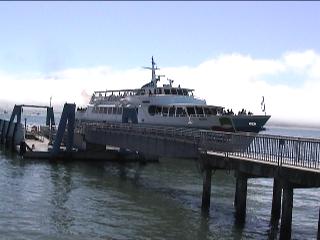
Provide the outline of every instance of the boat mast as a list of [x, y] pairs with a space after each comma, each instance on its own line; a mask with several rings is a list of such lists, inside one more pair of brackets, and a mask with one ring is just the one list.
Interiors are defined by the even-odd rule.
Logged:
[[152, 77], [151, 82], [153, 87], [156, 88], [157, 86], [157, 81], [160, 79], [157, 79], [156, 70], [159, 70], [158, 66], [157, 68], [155, 61], [154, 63], [153, 55], [152, 58], [152, 65], [151, 69], [150, 67], [144, 67], [144, 69], [148, 69], [152, 71]]
[[156, 70], [160, 70], [158, 69], [160, 68], [156, 67], [156, 62], [155, 64], [154, 59], [152, 55], [152, 69], [151, 67], [152, 73], [152, 77], [151, 81], [153, 84], [152, 83], [153, 87], [155, 87], [156, 89], [157, 85], [157, 81], [158, 81], [156, 77]]
[[155, 72], [156, 68], [155, 67], [155, 63], [152, 55], [152, 82], [154, 82], [154, 80], [156, 84], [156, 75]]

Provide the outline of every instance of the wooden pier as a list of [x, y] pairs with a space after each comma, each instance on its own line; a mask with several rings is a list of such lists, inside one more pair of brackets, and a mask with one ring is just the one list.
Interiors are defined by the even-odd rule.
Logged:
[[[247, 184], [249, 178], [273, 178], [273, 194], [270, 208], [271, 216], [270, 222], [277, 225], [280, 220], [280, 239], [290, 239], [291, 235], [294, 188], [320, 188], [320, 139], [298, 138], [246, 133], [232, 133], [209, 131], [196, 129], [121, 123], [74, 122], [74, 111], [75, 105], [66, 105], [53, 144], [52, 151], [46, 151], [43, 156], [47, 158], [65, 156], [69, 159], [90, 158], [99, 155], [103, 158], [109, 154], [105, 150], [107, 145], [130, 150], [134, 153], [138, 153], [142, 156], [155, 159], [161, 157], [194, 158], [198, 160], [203, 172], [202, 212], [206, 212], [210, 209], [211, 197], [212, 171], [219, 170], [234, 171], [236, 180], [234, 204], [235, 208], [235, 217], [238, 223], [242, 224], [245, 222], [247, 202]], [[20, 144], [23, 139], [19, 133], [21, 128], [18, 115], [17, 122], [0, 120], [0, 142], [9, 147], [13, 148]], [[317, 239], [320, 239], [320, 209], [314, 209], [319, 212], [318, 231]], [[67, 136], [64, 149], [60, 146], [65, 135]], [[32, 153], [25, 152], [25, 157]]]

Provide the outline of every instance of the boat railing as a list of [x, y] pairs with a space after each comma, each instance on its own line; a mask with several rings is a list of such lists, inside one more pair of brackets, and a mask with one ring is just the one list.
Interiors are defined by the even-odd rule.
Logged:
[[95, 96], [91, 99], [90, 104], [96, 104], [94, 105], [101, 104], [108, 102], [115, 102], [119, 101], [126, 96], [122, 95], [109, 95], [107, 96]]

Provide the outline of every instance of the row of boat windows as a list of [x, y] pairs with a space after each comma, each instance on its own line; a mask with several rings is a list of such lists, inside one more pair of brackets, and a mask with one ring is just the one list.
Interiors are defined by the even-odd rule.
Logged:
[[136, 95], [144, 95], [149, 94], [149, 95], [153, 94], [157, 94], [174, 95], [183, 95], [188, 96], [188, 91], [187, 89], [177, 88], [169, 88], [171, 89], [165, 88], [157, 88], [152, 91], [150, 89], [147, 93], [145, 90], [146, 89], [142, 89], [137, 92]]
[[[170, 116], [174, 116], [181, 117], [193, 115], [205, 115], [209, 116], [212, 115], [216, 115], [220, 113], [219, 109], [206, 107], [195, 106], [183, 107], [177, 107], [173, 106], [169, 107], [159, 106], [150, 105], [148, 109], [149, 114], [153, 116], [155, 115]], [[123, 108], [119, 107], [94, 107], [92, 111], [94, 113], [114, 114], [121, 115], [123, 112]]]
[[151, 105], [153, 106], [149, 106], [148, 111], [150, 115], [155, 116], [153, 115], [171, 116], [175, 116], [180, 117], [194, 115], [208, 115], [206, 116], [213, 115], [217, 115], [219, 112], [220, 114], [219, 109], [213, 108], [196, 106], [184, 107], [177, 107], [173, 106], [169, 107], [159, 106], [155, 106]]
[[121, 115], [123, 111], [123, 108], [119, 107], [94, 107], [92, 111], [93, 113], [97, 113], [112, 114], [116, 114]]

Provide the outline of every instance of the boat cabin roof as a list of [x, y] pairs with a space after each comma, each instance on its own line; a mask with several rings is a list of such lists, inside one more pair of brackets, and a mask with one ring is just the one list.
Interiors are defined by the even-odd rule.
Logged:
[[[140, 91], [145, 89], [143, 86], [142, 88], [136, 89], [129, 89], [113, 90], [104, 90], [94, 91], [94, 94], [98, 94], [115, 93], [119, 93], [136, 92], [140, 92]], [[189, 92], [195, 91], [193, 90], [195, 89], [183, 88], [177, 87], [173, 87], [165, 85], [162, 87], [157, 87], [153, 89], [177, 89], [185, 90]]]
[[193, 104], [179, 103], [176, 103], [172, 104], [168, 104], [164, 105], [158, 104], [154, 104], [151, 106], [162, 107], [174, 107], [172, 106], [179, 107], [196, 107], [211, 108], [222, 109], [220, 110], [224, 109], [224, 107], [212, 105], [199, 105]]
[[133, 89], [110, 90], [94, 91], [94, 96], [100, 95], [102, 98], [103, 94], [105, 96], [113, 95], [125, 95], [123, 94], [132, 95], [140, 95], [147, 94], [150, 90], [153, 94], [157, 94], [182, 95], [188, 95], [188, 94], [193, 92], [194, 90], [195, 89], [182, 88], [178, 87], [174, 87], [163, 85], [165, 86], [161, 87], [153, 88], [152, 90], [147, 88]]

